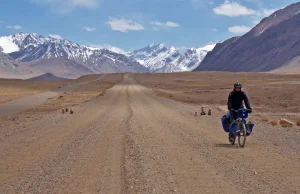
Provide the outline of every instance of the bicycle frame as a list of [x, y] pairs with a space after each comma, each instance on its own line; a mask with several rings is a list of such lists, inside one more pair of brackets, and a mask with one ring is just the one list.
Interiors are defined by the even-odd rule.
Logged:
[[236, 133], [236, 130], [234, 136], [235, 134], [234, 141], [230, 143], [233, 144], [235, 143], [235, 140], [238, 136], [238, 142], [240, 147], [244, 147], [245, 145], [247, 135], [246, 126], [246, 118], [248, 118], [248, 114], [249, 110], [243, 109], [241, 109], [235, 112], [239, 113], [237, 119], [233, 122], [236, 124], [234, 128], [237, 129], [238, 129], [239, 133]]

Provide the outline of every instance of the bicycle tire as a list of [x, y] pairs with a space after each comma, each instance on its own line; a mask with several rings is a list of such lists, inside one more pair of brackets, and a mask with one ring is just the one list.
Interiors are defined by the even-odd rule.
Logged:
[[246, 142], [247, 132], [246, 133], [246, 128], [245, 124], [242, 124], [238, 127], [240, 127], [240, 131], [242, 132], [242, 136], [241, 133], [238, 137], [238, 143], [240, 147], [244, 147]]

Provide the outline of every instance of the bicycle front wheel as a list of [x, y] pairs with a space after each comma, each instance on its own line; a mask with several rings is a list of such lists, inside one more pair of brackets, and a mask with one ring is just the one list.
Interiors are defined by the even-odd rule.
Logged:
[[244, 147], [246, 142], [247, 133], [246, 132], [246, 128], [245, 124], [242, 124], [238, 127], [240, 127], [240, 135], [238, 137], [238, 142], [240, 147]]

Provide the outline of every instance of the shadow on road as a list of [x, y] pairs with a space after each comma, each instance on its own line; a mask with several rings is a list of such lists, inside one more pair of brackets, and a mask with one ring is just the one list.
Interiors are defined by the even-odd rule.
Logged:
[[228, 143], [229, 144], [216, 144], [215, 147], [219, 147], [233, 149], [238, 149], [239, 148], [238, 145], [232, 145]]

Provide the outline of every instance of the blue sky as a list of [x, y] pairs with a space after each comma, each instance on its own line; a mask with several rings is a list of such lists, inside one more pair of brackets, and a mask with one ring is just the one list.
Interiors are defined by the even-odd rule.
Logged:
[[119, 47], [126, 50], [141, 48], [151, 43], [164, 43], [169, 46], [182, 47], [199, 47], [215, 41], [225, 40], [233, 36], [240, 35], [245, 33], [264, 17], [276, 10], [298, 1], [292, 0], [1, 0], [0, 23], [0, 36], [12, 34], [19, 32], [31, 33], [35, 33], [47, 36], [50, 34], [82, 44], [89, 45], [111, 45]]

